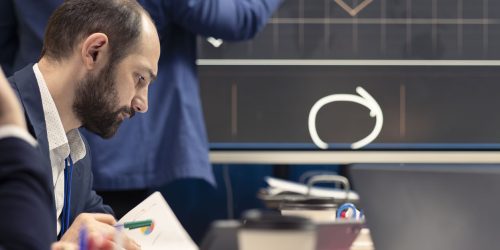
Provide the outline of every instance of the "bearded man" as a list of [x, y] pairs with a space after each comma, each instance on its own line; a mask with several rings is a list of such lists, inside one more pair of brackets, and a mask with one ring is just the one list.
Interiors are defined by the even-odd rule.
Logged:
[[[44, 164], [51, 177], [48, 181], [53, 184], [53, 237], [64, 241], [77, 243], [80, 228], [84, 225], [89, 233], [113, 234], [115, 221], [110, 207], [103, 204], [102, 199], [92, 189], [92, 180], [90, 150], [77, 129], [83, 127], [104, 138], [111, 138], [125, 119], [133, 117], [136, 112], [146, 112], [148, 108], [148, 86], [156, 77], [160, 52], [160, 44], [156, 29], [150, 17], [135, 0], [67, 0], [51, 15], [46, 29], [41, 58], [36, 64], [28, 66], [14, 74], [9, 80], [24, 108], [29, 131], [38, 141], [39, 149], [44, 157], [39, 164]], [[138, 247], [132, 240], [125, 238], [125, 249], [137, 249]]]

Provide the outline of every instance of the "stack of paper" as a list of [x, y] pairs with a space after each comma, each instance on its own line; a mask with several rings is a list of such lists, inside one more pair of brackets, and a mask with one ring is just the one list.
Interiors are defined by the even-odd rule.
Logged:
[[[269, 186], [267, 189], [269, 195], [274, 195], [286, 192], [289, 192], [306, 195], [308, 189], [307, 185], [289, 181], [275, 178], [271, 177], [266, 177], [265, 180]], [[339, 200], [345, 200], [347, 194], [348, 201], [355, 202], [359, 200], [358, 194], [353, 191], [346, 192], [345, 190], [330, 188], [312, 187], [309, 195], [319, 197], [332, 197]]]

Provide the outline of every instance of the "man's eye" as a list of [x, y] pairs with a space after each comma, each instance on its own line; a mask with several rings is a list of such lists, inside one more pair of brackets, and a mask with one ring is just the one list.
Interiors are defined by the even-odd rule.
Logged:
[[137, 84], [140, 86], [144, 85], [145, 83], [146, 85], [146, 79], [145, 77], [141, 75], [137, 75]]
[[143, 75], [138, 75], [138, 80], [141, 84], [141, 82], [145, 82], [145, 77], [141, 76]]

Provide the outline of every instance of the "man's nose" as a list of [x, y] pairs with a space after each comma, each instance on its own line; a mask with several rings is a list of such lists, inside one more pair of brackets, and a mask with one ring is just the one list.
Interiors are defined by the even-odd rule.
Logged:
[[148, 95], [147, 88], [143, 88], [145, 89], [143, 90], [139, 93], [137, 95], [132, 101], [132, 107], [136, 113], [137, 112], [143, 113], [147, 112], [148, 108]]

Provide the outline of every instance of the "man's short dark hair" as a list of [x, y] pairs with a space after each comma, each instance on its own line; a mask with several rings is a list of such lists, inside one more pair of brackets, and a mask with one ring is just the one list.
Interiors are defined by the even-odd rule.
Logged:
[[116, 63], [125, 57], [136, 44], [141, 33], [142, 15], [147, 12], [134, 0], [66, 0], [63, 4], [56, 9], [49, 19], [45, 33], [44, 43], [41, 55], [58, 61], [66, 58], [72, 54], [78, 43], [91, 34], [100, 32], [106, 34], [109, 40], [111, 61]]

